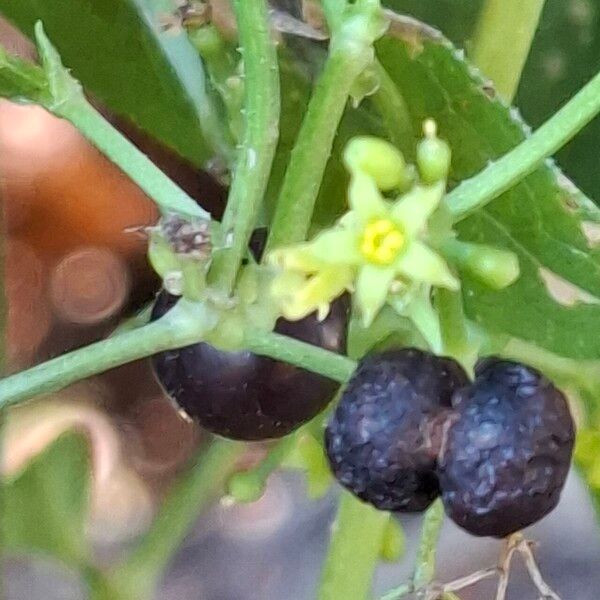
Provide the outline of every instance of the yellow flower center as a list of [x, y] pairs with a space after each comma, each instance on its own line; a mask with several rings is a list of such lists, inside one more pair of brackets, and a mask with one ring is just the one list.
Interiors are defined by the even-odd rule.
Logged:
[[389, 265], [395, 260], [405, 244], [406, 238], [402, 231], [389, 219], [379, 219], [366, 226], [362, 239], [360, 249], [365, 258], [371, 262], [383, 265]]

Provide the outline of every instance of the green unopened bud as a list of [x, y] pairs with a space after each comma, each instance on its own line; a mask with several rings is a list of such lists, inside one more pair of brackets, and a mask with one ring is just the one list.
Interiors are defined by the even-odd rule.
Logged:
[[387, 562], [396, 562], [404, 555], [406, 547], [406, 541], [404, 532], [397, 520], [390, 516], [390, 518], [386, 526], [381, 544], [380, 553], [381, 559]]
[[494, 289], [501, 289], [510, 285], [519, 277], [520, 270], [517, 256], [512, 252], [484, 245], [451, 240], [443, 246], [442, 251], [448, 260], [455, 263], [459, 268], [467, 271], [482, 283]]
[[343, 157], [345, 164], [350, 172], [357, 171], [362, 171], [374, 180], [379, 189], [385, 191], [404, 187], [411, 176], [402, 153], [391, 144], [383, 139], [367, 136], [360, 136], [352, 139], [346, 146]]
[[265, 479], [261, 477], [256, 473], [252, 471], [233, 474], [228, 483], [228, 493], [237, 503], [249, 503], [257, 501], [263, 496], [266, 485]]
[[427, 184], [432, 184], [447, 178], [449, 172], [451, 160], [451, 151], [449, 145], [443, 140], [437, 138], [437, 126], [433, 120], [427, 120], [424, 124], [424, 133], [425, 137], [420, 141], [417, 147], [417, 154], [416, 159], [419, 172], [422, 181]]

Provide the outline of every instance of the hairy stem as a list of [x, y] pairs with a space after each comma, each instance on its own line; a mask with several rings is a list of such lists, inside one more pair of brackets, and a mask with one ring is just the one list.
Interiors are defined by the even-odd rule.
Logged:
[[271, 37], [267, 4], [265, 0], [235, 0], [233, 4], [236, 16], [239, 35], [240, 51], [243, 57], [245, 89], [245, 125], [226, 208], [222, 222], [223, 234], [231, 238], [230, 246], [215, 258], [212, 276], [220, 287], [229, 293], [233, 288], [239, 266], [247, 250], [247, 246], [265, 193], [277, 144], [279, 130], [280, 96], [278, 62], [274, 41]]
[[471, 356], [469, 345], [468, 332], [463, 307], [463, 301], [461, 292], [438, 288], [435, 293], [435, 303], [439, 316], [444, 354], [451, 356], [463, 364], [467, 371], [472, 371]]
[[257, 354], [263, 355], [296, 365], [311, 371], [319, 373], [339, 382], [347, 381], [356, 368], [356, 362], [349, 358], [277, 333], [266, 333], [262, 331], [249, 329], [244, 336], [244, 344], [247, 349]]
[[600, 73], [587, 84], [566, 104], [528, 138], [511, 151], [484, 169], [474, 177], [463, 182], [446, 197], [447, 205], [456, 221], [462, 220], [474, 211], [482, 207], [518, 183], [542, 164], [545, 159], [553, 154], [573, 137], [600, 112]]
[[19, 373], [0, 380], [0, 408], [12, 405], [40, 394], [59, 390], [77, 381], [143, 357], [149, 356], [157, 352], [194, 343], [203, 337], [203, 332], [195, 325], [193, 316], [185, 313], [177, 306], [157, 321], [144, 326], [67, 353]]
[[420, 589], [432, 582], [435, 575], [435, 564], [439, 537], [443, 523], [444, 513], [442, 502], [438, 498], [426, 512], [424, 517], [421, 535], [413, 578], [413, 583], [414, 589]]
[[373, 574], [378, 562], [382, 543], [390, 517], [390, 513], [379, 511], [367, 504], [361, 502], [346, 491], [342, 493], [328, 553], [323, 569], [321, 585], [318, 595], [318, 600], [339, 600], [343, 598], [351, 598], [355, 600], [366, 600], [370, 594]]
[[243, 449], [243, 445], [223, 440], [215, 439], [207, 449], [200, 453], [194, 465], [173, 488], [163, 503], [159, 513], [149, 530], [129, 556], [115, 571], [109, 574], [109, 581], [120, 584], [120, 588], [129, 590], [128, 598], [144, 600], [151, 596], [164, 571], [181, 545], [202, 508], [223, 491], [224, 485]]
[[[206, 332], [198, 318], [197, 310], [181, 300], [178, 305], [157, 321], [71, 352], [1, 380], [0, 385], [0, 409], [29, 399], [37, 395], [59, 390], [77, 381], [132, 361], [149, 356], [165, 350], [186, 346], [203, 340]], [[250, 330], [245, 333], [245, 347], [256, 353], [285, 361], [326, 376], [341, 382], [346, 381], [354, 370], [356, 363], [349, 358], [282, 335], [263, 331]]]
[[481, 12], [476, 30], [471, 57], [484, 74], [493, 81], [498, 92], [507, 102], [511, 102], [517, 90], [520, 79], [540, 18], [546, 0], [486, 0]]
[[[336, 133], [354, 82], [373, 59], [372, 41], [379, 35], [370, 31], [377, 28], [371, 7], [366, 7], [362, 20], [355, 13], [348, 21], [335, 19], [330, 25], [333, 29], [329, 55], [310, 100], [281, 188], [267, 243], [267, 251], [284, 244], [291, 244], [304, 240], [308, 232], [315, 204]], [[328, 16], [334, 15], [340, 2], [327, 2], [324, 7]]]
[[347, 101], [353, 76], [357, 75], [351, 61], [341, 53], [336, 53], [329, 56], [312, 96], [287, 169], [277, 203], [266, 250], [285, 244], [298, 242], [306, 237], [323, 175], [331, 152], [333, 141]]
[[96, 147], [121, 169], [126, 174], [158, 205], [163, 213], [174, 212], [193, 217], [210, 218], [210, 215], [168, 177], [144, 154], [139, 150], [116, 129], [97, 111], [86, 100], [82, 99], [63, 104], [55, 114], [68, 120]]
[[415, 570], [411, 582], [403, 584], [396, 588], [390, 590], [381, 597], [380, 600], [399, 600], [414, 592], [422, 590], [433, 581], [435, 574], [435, 566], [437, 547], [439, 536], [443, 522], [444, 514], [443, 506], [441, 500], [437, 499], [425, 513], [416, 560]]

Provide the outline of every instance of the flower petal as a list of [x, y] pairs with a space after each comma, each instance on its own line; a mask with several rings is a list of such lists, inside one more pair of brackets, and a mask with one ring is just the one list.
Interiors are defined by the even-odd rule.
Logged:
[[285, 270], [293, 270], [305, 273], [312, 273], [317, 271], [323, 266], [322, 263], [313, 253], [309, 243], [301, 243], [293, 246], [278, 248], [269, 253], [267, 257], [267, 263]]
[[421, 232], [425, 227], [429, 218], [439, 205], [444, 195], [445, 185], [442, 181], [438, 183], [430, 186], [416, 186], [410, 191], [400, 198], [393, 206], [391, 210], [392, 217], [404, 230], [409, 236], [414, 236]]
[[359, 251], [357, 235], [352, 230], [341, 227], [338, 227], [333, 229], [324, 231], [320, 233], [308, 244], [311, 252], [314, 256], [328, 265], [335, 264], [358, 265], [361, 261], [361, 255]]
[[394, 264], [397, 273], [410, 280], [417, 282], [421, 282], [454, 290], [460, 289], [459, 282], [453, 275], [444, 259], [427, 246], [421, 242], [414, 240]]
[[375, 219], [384, 218], [389, 218], [390, 212], [390, 207], [381, 195], [374, 180], [360, 171], [353, 174], [349, 185], [348, 196], [349, 206], [363, 224]]
[[354, 271], [347, 267], [335, 268], [324, 269], [317, 274], [305, 280], [302, 285], [296, 285], [295, 289], [290, 289], [288, 294], [281, 294], [281, 286], [273, 291], [280, 291], [279, 297], [282, 314], [287, 320], [300, 320], [317, 310], [320, 316], [327, 316], [329, 303], [342, 294], [351, 284], [354, 277]]
[[387, 267], [382, 267], [368, 264], [360, 269], [356, 283], [355, 298], [356, 304], [361, 314], [363, 327], [369, 327], [385, 302], [391, 284], [395, 276], [395, 272], [393, 268]]

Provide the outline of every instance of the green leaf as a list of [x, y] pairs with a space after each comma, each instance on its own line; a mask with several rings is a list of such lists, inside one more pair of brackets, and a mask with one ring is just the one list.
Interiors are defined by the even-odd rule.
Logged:
[[124, 116], [196, 164], [201, 165], [215, 153], [227, 154], [228, 148], [206, 89], [202, 62], [182, 30], [161, 31], [160, 16], [168, 14], [175, 5], [168, 0], [19, 0], [0, 0], [0, 12], [24, 31], [27, 35], [32, 36], [35, 22], [41, 19], [49, 38], [57, 48], [65, 65], [72, 69], [75, 77], [113, 111]]
[[[600, 5], [592, 0], [546, 0], [542, 17], [521, 80], [515, 102], [528, 122], [536, 127], [545, 121], [594, 75], [600, 70]], [[402, 13], [408, 14], [438, 28], [455, 43], [468, 49], [470, 41], [483, 0], [386, 0], [384, 4]], [[600, 119], [597, 118], [576, 138], [557, 154], [557, 162], [584, 192], [598, 198], [600, 194], [600, 178], [598, 174], [596, 149], [600, 133]]]
[[88, 501], [89, 475], [89, 461], [87, 444], [82, 436], [69, 433], [63, 435], [41, 454], [34, 458], [15, 479], [6, 481], [3, 488], [4, 498], [1, 525], [2, 540], [9, 553], [39, 552], [59, 558], [72, 565], [82, 565], [87, 562], [88, 550], [84, 534], [84, 530]]
[[[597, 251], [590, 247], [582, 231], [580, 219], [573, 210], [581, 205], [580, 193], [559, 182], [560, 173], [549, 164], [538, 170], [523, 182], [459, 225], [460, 239], [503, 247], [518, 254], [522, 274], [517, 283], [499, 292], [490, 290], [469, 279], [465, 279], [464, 296], [468, 315], [479, 324], [492, 331], [506, 333], [535, 343], [558, 354], [575, 358], [596, 358], [600, 356], [600, 340], [590, 325], [600, 318], [600, 265]], [[453, 151], [451, 178], [455, 183], [471, 176], [524, 139], [527, 130], [516, 114], [491, 96], [484, 82], [463, 59], [462, 55], [445, 41], [411, 37], [406, 40], [389, 36], [378, 43], [378, 57], [404, 95], [416, 126], [427, 118], [433, 117], [438, 123], [441, 137], [449, 141]], [[581, 300], [570, 306], [555, 300], [549, 293], [542, 275], [559, 276], [571, 285], [570, 291]]]
[[[440, 30], [449, 39], [456, 43], [461, 45], [468, 41], [476, 23], [483, 0], [428, 0], [424, 2], [420, 0], [382, 0], [385, 6], [399, 13], [409, 15]], [[564, 0], [553, 0], [561, 3]]]

